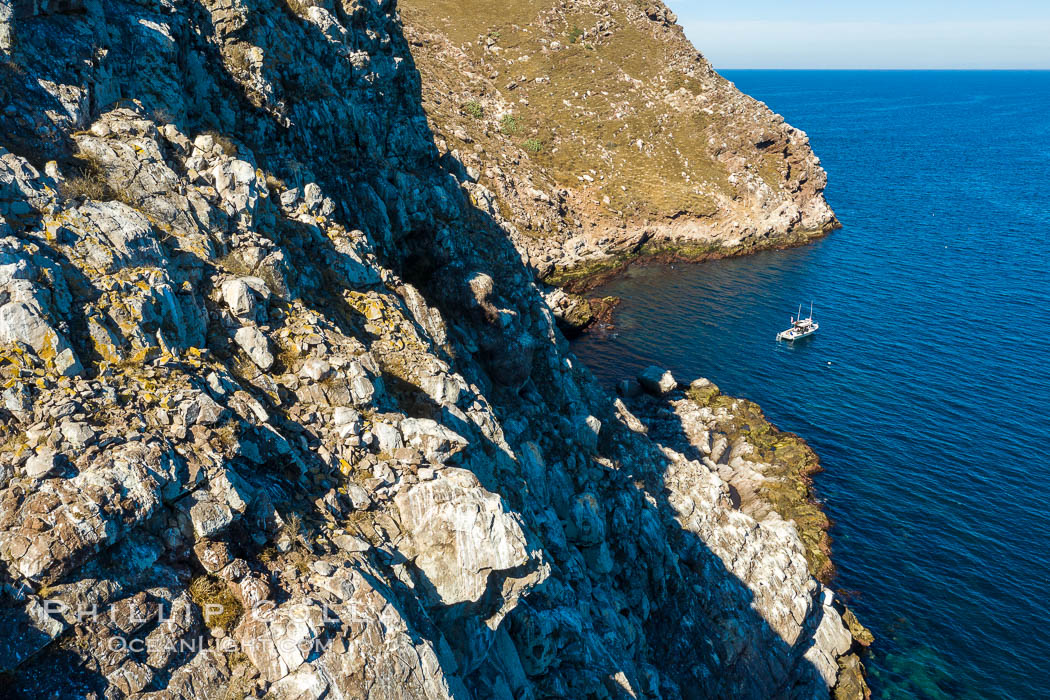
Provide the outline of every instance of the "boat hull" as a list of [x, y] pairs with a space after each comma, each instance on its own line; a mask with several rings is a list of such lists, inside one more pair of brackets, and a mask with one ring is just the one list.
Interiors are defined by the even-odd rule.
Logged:
[[778, 341], [792, 341], [797, 340], [811, 336], [815, 334], [820, 326], [816, 326], [811, 329], [803, 332], [793, 330], [788, 330], [779, 332], [776, 337]]

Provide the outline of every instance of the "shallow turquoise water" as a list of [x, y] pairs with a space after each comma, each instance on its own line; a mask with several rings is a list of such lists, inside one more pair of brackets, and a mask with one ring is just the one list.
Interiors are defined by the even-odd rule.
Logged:
[[[623, 297], [614, 332], [589, 334], [574, 344], [576, 353], [609, 386], [652, 362], [671, 368], [681, 380], [707, 375], [727, 393], [755, 399], [777, 425], [806, 437], [826, 467], [815, 484], [834, 523], [835, 587], [851, 596], [851, 603], [879, 639], [865, 660], [878, 698], [1045, 698], [1050, 671], [1050, 570], [1050, 248], [1050, 72], [906, 72], [730, 71], [725, 75], [807, 133], [829, 174], [828, 198], [845, 228], [809, 247], [693, 266], [635, 269], [601, 291]], [[799, 304], [813, 301], [820, 334], [791, 346], [773, 341]]]

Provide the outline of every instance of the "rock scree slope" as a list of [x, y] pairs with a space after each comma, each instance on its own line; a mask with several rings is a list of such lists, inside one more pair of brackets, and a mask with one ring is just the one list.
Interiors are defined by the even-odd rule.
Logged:
[[[747, 449], [747, 431], [721, 435], [735, 403], [712, 403], [712, 390], [654, 398], [658, 431], [604, 393], [570, 353], [538, 280], [528, 211], [478, 181], [474, 149], [453, 148], [424, 108], [443, 87], [415, 65], [431, 49], [390, 0], [0, 0], [0, 663], [5, 693], [18, 697], [219, 698], [828, 697], [829, 688], [862, 688], [849, 616], [806, 559], [814, 548], [774, 509], [739, 500], [741, 483], [759, 495], [770, 443]], [[554, 138], [541, 134], [514, 144], [519, 158], [550, 158], [531, 197], [551, 207], [549, 250], [569, 250], [565, 198], [600, 197], [597, 174], [567, 195]], [[800, 148], [781, 158], [794, 179], [753, 175], [803, 213], [784, 235], [824, 227], [831, 213], [791, 195]], [[666, 12], [593, 3], [586, 12], [613, 15], [604, 31], [676, 32]], [[666, 198], [649, 204], [621, 193], [607, 205], [655, 218], [694, 196], [672, 177]], [[765, 236], [758, 194], [743, 195], [732, 205], [760, 212], [737, 223]], [[708, 214], [719, 237], [734, 227], [718, 192]], [[771, 119], [769, 151], [803, 139]], [[694, 56], [697, 73], [727, 95], [734, 93]], [[711, 123], [740, 117], [728, 103], [711, 107]], [[823, 177], [809, 155], [802, 164], [815, 194]], [[526, 128], [513, 117], [500, 122], [511, 136]], [[463, 39], [450, 31], [442, 39], [453, 52]], [[692, 418], [674, 431], [674, 411]], [[597, 207], [588, 222], [612, 221]]]

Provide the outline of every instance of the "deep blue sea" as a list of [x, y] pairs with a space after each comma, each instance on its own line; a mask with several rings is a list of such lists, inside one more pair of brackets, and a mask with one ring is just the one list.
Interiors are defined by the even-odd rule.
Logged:
[[[726, 77], [807, 132], [830, 177], [826, 195], [845, 227], [809, 247], [695, 265], [633, 270], [600, 291], [624, 298], [613, 331], [591, 333], [574, 344], [577, 355], [608, 385], [651, 363], [667, 366], [682, 380], [706, 375], [728, 393], [756, 400], [776, 425], [804, 436], [816, 450], [826, 471], [816, 477], [816, 489], [833, 522], [835, 582], [878, 639], [864, 660], [877, 698], [1046, 698], [1050, 692], [1050, 168], [1050, 72], [929, 72], [725, 71]], [[811, 303], [821, 328], [817, 335], [791, 346], [773, 341], [800, 304]]]

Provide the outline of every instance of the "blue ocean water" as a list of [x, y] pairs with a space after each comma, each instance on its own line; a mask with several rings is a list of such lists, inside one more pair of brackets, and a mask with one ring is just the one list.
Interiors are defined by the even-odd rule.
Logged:
[[[725, 76], [806, 132], [829, 174], [827, 196], [845, 227], [812, 246], [690, 266], [636, 269], [600, 290], [623, 297], [614, 332], [589, 334], [574, 344], [576, 353], [608, 385], [652, 362], [671, 368], [680, 379], [708, 376], [726, 392], [756, 400], [776, 424], [809, 440], [825, 467], [815, 486], [833, 522], [835, 587], [843, 592], [878, 639], [864, 660], [877, 698], [1046, 698], [1050, 666], [1050, 248], [1050, 72], [922, 72], [726, 71]], [[812, 302], [821, 331], [791, 346], [773, 341], [798, 306]]]

